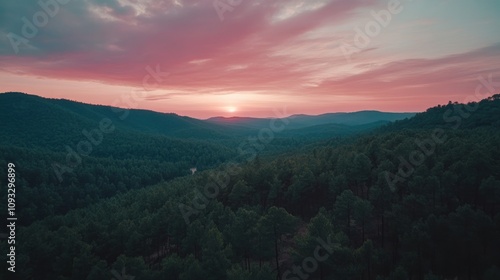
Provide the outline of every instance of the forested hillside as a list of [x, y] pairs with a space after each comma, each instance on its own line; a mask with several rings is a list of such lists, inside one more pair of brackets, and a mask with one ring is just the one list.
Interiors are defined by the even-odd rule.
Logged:
[[[247, 138], [259, 136], [257, 128], [239, 127], [229, 127], [187, 117], [150, 111], [93, 105], [60, 99], [49, 99], [23, 93], [11, 92], [0, 94], [0, 150], [0, 163], [13, 162], [20, 167], [18, 171], [23, 188], [18, 203], [22, 210], [20, 224], [27, 225], [36, 220], [56, 214], [64, 214], [69, 210], [84, 207], [98, 201], [132, 189], [137, 189], [191, 174], [190, 168], [201, 170], [212, 168], [229, 160], [243, 161], [237, 150], [241, 147], [248, 150], [260, 144], [251, 142]], [[314, 126], [294, 130], [288, 128], [279, 134], [259, 152], [263, 154], [276, 154], [297, 149], [316, 140], [351, 135], [369, 131], [384, 124], [377, 123], [368, 125], [354, 126], [331, 124], [320, 127]], [[0, 175], [4, 175], [5, 170], [0, 170]], [[265, 119], [268, 125], [271, 120]]]
[[[391, 122], [413, 117], [416, 113], [392, 113], [376, 111], [357, 111], [359, 112], [341, 113], [328, 113], [315, 116], [302, 114], [300, 115], [292, 115], [288, 118], [291, 122], [289, 125], [289, 129], [297, 129], [315, 126], [319, 126], [329, 124], [334, 124], [348, 126], [354, 126], [365, 125], [380, 122]], [[220, 117], [207, 118], [207, 122], [232, 127], [259, 128], [268, 124], [270, 119], [262, 118], [252, 118], [232, 117], [228, 118]]]
[[476, 102], [465, 104], [450, 101], [447, 105], [440, 105], [429, 109], [425, 112], [416, 114], [413, 118], [402, 120], [396, 120], [394, 124], [386, 127], [389, 130], [398, 130], [406, 128], [434, 128], [438, 127], [455, 129], [462, 128], [474, 128], [484, 126], [495, 128], [500, 127], [500, 94], [496, 94], [486, 99]]
[[[99, 123], [104, 119], [108, 120], [118, 131], [132, 132], [146, 134], [154, 134], [175, 137], [203, 139], [223, 139], [229, 137], [222, 132], [222, 128], [193, 118], [179, 116], [175, 114], [167, 114], [150, 111], [97, 105], [93, 105], [62, 99], [50, 99], [22, 93], [11, 92], [0, 94], [0, 117], [4, 122], [2, 126], [12, 132], [10, 137], [20, 137], [18, 138], [0, 139], [3, 143], [6, 140], [15, 140], [28, 141], [30, 137], [42, 135], [45, 139], [34, 139], [28, 144], [45, 146], [62, 144], [59, 140], [77, 139], [81, 137], [81, 129], [99, 128]], [[47, 129], [53, 133], [47, 136]], [[127, 105], [119, 103], [123, 107]], [[36, 122], [32, 121], [36, 117]], [[73, 128], [80, 128], [79, 130]]]
[[[236, 156], [236, 152], [227, 145], [205, 139], [199, 139], [165, 136], [172, 131], [176, 131], [183, 135], [185, 131], [205, 131], [207, 127], [197, 130], [203, 123], [199, 120], [148, 111], [130, 110], [72, 102], [65, 100], [47, 99], [19, 93], [0, 94], [0, 156], [0, 163], [4, 166], [11, 162], [17, 165], [19, 192], [17, 204], [21, 210], [19, 224], [27, 225], [36, 220], [56, 214], [64, 214], [69, 210], [87, 206], [98, 201], [132, 189], [137, 189], [181, 176], [191, 174], [190, 168], [195, 167], [200, 170], [214, 167]], [[119, 117], [125, 113], [132, 115], [123, 120]], [[6, 169], [0, 169], [0, 176], [6, 176]], [[2, 199], [6, 199], [7, 193], [2, 193]], [[213, 133], [209, 133], [205, 138], [210, 138]]]
[[[226, 279], [230, 280], [271, 279], [500, 279], [500, 135], [499, 124], [500, 95], [476, 103], [439, 105], [406, 121], [396, 122], [369, 134], [340, 141], [324, 142], [281, 155], [267, 156], [259, 154], [180, 178], [151, 186], [120, 188], [118, 194], [62, 215], [51, 215], [59, 210], [45, 214], [50, 216], [18, 229], [18, 266], [24, 268], [17, 273], [23, 279], [109, 279], [118, 271], [139, 279]], [[166, 163], [161, 157], [146, 157], [152, 162], [144, 166], [158, 165], [158, 172], [140, 169], [141, 161], [131, 160], [141, 152], [122, 159], [103, 158], [104, 168], [100, 169], [98, 162], [84, 162], [88, 176], [71, 178], [73, 188], [104, 192], [91, 177], [100, 172], [108, 172], [108, 165], [120, 169], [108, 181], [118, 185], [123, 175], [123, 185], [135, 180], [134, 185], [151, 183]], [[67, 189], [55, 189], [49, 196], [38, 182], [46, 175], [33, 174], [22, 180], [30, 180], [32, 196], [62, 197]], [[10, 149], [12, 154], [33, 153], [25, 158], [42, 156], [31, 151]], [[222, 162], [225, 158], [216, 158], [211, 162]], [[73, 199], [86, 199], [79, 194]], [[2, 241], [2, 251], [8, 245]]]
[[[60, 149], [70, 141], [79, 142], [84, 136], [81, 131], [86, 130], [90, 135], [94, 129], [100, 129], [100, 123], [104, 120], [110, 131], [104, 133], [105, 138], [110, 138], [116, 141], [128, 135], [134, 137], [163, 136], [180, 139], [222, 141], [226, 144], [235, 142], [252, 132], [268, 126], [272, 119], [242, 118], [213, 118], [205, 121], [177, 115], [172, 113], [167, 114], [150, 111], [88, 104], [62, 99], [49, 99], [23, 93], [10, 92], [0, 94], [0, 112], [1, 128], [10, 133], [0, 134], [0, 144], [13, 144], [17, 146], [38, 147]], [[276, 116], [276, 118], [287, 118], [286, 129], [289, 135], [304, 140], [301, 130], [322, 125], [325, 132], [338, 135], [348, 135], [357, 132], [367, 131], [390, 121], [401, 120], [414, 115], [413, 113], [357, 112], [353, 113], [328, 114], [316, 116]], [[297, 129], [297, 136], [293, 133]]]

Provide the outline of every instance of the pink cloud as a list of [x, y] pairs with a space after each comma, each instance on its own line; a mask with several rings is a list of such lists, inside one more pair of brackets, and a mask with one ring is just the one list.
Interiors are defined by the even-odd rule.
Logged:
[[[38, 52], [15, 55], [1, 55], [2, 70], [41, 76], [80, 80], [96, 80], [113, 84], [124, 84], [140, 87], [146, 65], [160, 65], [162, 70], [170, 72], [174, 78], [164, 87], [191, 87], [192, 82], [200, 86], [235, 87], [230, 84], [238, 84], [238, 89], [249, 84], [274, 82], [288, 74], [290, 79], [294, 79], [299, 75], [291, 73], [294, 65], [301, 62], [287, 61], [282, 58], [271, 58], [270, 49], [278, 47], [323, 23], [342, 19], [345, 13], [360, 5], [364, 1], [333, 1], [318, 9], [301, 13], [296, 16], [273, 24], [272, 18], [288, 1], [261, 1], [258, 6], [246, 1], [229, 14], [224, 22], [220, 22], [210, 1], [184, 1], [184, 7], [175, 12], [167, 13], [157, 10], [152, 14], [140, 15], [133, 22], [96, 20], [97, 15], [90, 13], [75, 20], [73, 11], [66, 11], [54, 18], [57, 22], [47, 27], [43, 34], [39, 34], [39, 40], [43, 42]], [[235, 64], [252, 65], [243, 71], [227, 72], [227, 67]], [[187, 63], [197, 59], [210, 59], [210, 62], [198, 66]], [[49, 41], [49, 33], [53, 31], [60, 36]], [[103, 12], [108, 11], [112, 6], [107, 4]], [[116, 10], [111, 10], [111, 14], [116, 14]], [[278, 77], [275, 72], [282, 73]]]
[[[74, 1], [62, 8], [59, 14], [31, 40], [36, 50], [23, 49], [17, 56], [0, 47], [0, 71], [26, 77], [46, 77], [69, 81], [93, 81], [108, 85], [142, 88], [147, 66], [169, 73], [158, 89], [170, 92], [152, 93], [146, 100], [155, 101], [188, 95], [210, 96], [242, 92], [258, 92], [258, 94], [294, 97], [306, 95], [310, 97], [310, 111], [367, 109], [375, 105], [381, 108], [405, 108], [409, 110], [424, 109], [439, 101], [459, 98], [474, 90], [477, 76], [500, 72], [499, 68], [491, 62], [499, 59], [499, 45], [432, 59], [395, 58], [381, 55], [377, 45], [366, 48], [352, 63], [348, 63], [341, 52], [335, 49], [344, 34], [335, 27], [357, 18], [359, 10], [381, 9], [383, 2], [362, 0], [312, 1], [277, 0], [273, 1], [244, 1], [230, 12], [225, 13], [224, 21], [220, 21], [211, 1], [200, 0], [158, 1], [130, 1], [131, 5], [122, 5], [116, 0], [86, 1]], [[429, 17], [406, 24], [424, 26], [437, 22]], [[11, 24], [3, 31], [19, 32], [20, 24]], [[32, 14], [32, 7], [28, 10], [18, 3], [20, 14]], [[341, 105], [329, 105], [330, 101]]]

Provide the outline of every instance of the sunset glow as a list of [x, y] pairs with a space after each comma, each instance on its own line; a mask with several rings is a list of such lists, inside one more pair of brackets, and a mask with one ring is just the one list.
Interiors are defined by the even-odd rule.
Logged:
[[[120, 100], [134, 92], [147, 91], [144, 95], [129, 107], [169, 112], [201, 118], [233, 113], [243, 116], [273, 116], [273, 109], [286, 107], [289, 113], [319, 114], [329, 112], [373, 109], [385, 111], [422, 111], [432, 105], [464, 100], [474, 92], [479, 82], [478, 78], [499, 75], [500, 48], [498, 32], [500, 3], [493, 0], [467, 1], [426, 0], [416, 1], [317, 0], [307, 1], [244, 1], [221, 14], [210, 1], [195, 0], [157, 1], [89, 1], [61, 3], [57, 13], [28, 37], [23, 36], [31, 30], [21, 18], [32, 19], [32, 15], [43, 9], [37, 5], [24, 5], [22, 1], [2, 2], [2, 18], [6, 23], [0, 31], [0, 91], [20, 91], [45, 97], [64, 98], [89, 103], [129, 106]], [[237, 109], [236, 103], [246, 105]]]
[[233, 106], [229, 106], [228, 108], [227, 106], [227, 112], [232, 113], [236, 112], [237, 110], [237, 108]]

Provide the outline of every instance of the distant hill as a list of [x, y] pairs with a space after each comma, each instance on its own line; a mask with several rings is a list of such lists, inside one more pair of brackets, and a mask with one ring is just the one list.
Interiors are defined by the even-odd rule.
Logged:
[[324, 124], [316, 125], [305, 127], [286, 130], [279, 135], [282, 137], [305, 137], [309, 139], [324, 139], [341, 136], [345, 136], [358, 134], [370, 131], [390, 123], [389, 121], [377, 121], [371, 123], [359, 125], [349, 125], [333, 123]]
[[292, 116], [293, 122], [303, 127], [313, 125], [327, 124], [332, 123], [348, 125], [352, 126], [357, 125], [364, 125], [381, 121], [386, 122], [392, 122], [397, 120], [401, 120], [412, 117], [417, 113], [397, 113], [374, 111], [357, 111], [359, 112], [341, 113], [328, 113], [320, 115], [315, 116], [303, 115], [296, 115]]
[[[82, 129], [90, 130], [98, 127], [101, 120], [106, 119], [111, 120], [113, 125], [121, 132], [130, 132], [161, 135], [172, 137], [185, 138], [208, 139], [215, 138], [219, 139], [228, 137], [222, 131], [222, 127], [192, 118], [179, 116], [175, 114], [168, 114], [136, 109], [127, 110], [108, 106], [93, 105], [62, 99], [49, 99], [27, 94], [11, 92], [0, 94], [0, 116], [2, 130], [10, 132], [0, 138], [11, 143], [13, 141], [30, 142], [34, 144], [40, 142], [58, 144], [58, 138], [75, 139], [81, 138]], [[23, 136], [28, 132], [31, 137], [18, 139], [17, 136]]]
[[[259, 129], [269, 127], [271, 118], [259, 118], [237, 117], [229, 118], [217, 117], [206, 120], [201, 120], [170, 113], [162, 113], [146, 110], [114, 108], [110, 106], [94, 105], [63, 99], [52, 99], [16, 92], [0, 93], [0, 119], [2, 123], [0, 128], [10, 133], [0, 135], [0, 143], [15, 143], [19, 146], [33, 146], [60, 147], [70, 141], [79, 141], [82, 137], [82, 129], [89, 131], [98, 127], [101, 120], [109, 119], [119, 132], [113, 136], [122, 138], [151, 136], [153, 135], [184, 139], [219, 140], [228, 140], [241, 139], [253, 133]], [[293, 115], [288, 118], [289, 122], [284, 133], [279, 136], [288, 137], [318, 139], [363, 132], [377, 127], [391, 121], [400, 120], [413, 116], [415, 113], [390, 113], [374, 111], [361, 111], [350, 113], [329, 113], [316, 116], [302, 115]]]
[[383, 130], [397, 131], [403, 129], [423, 129], [440, 127], [443, 128], [462, 128], [466, 129], [487, 126], [500, 127], [500, 94], [497, 94], [477, 102], [473, 102], [466, 104], [462, 104], [455, 102], [450, 102], [446, 105], [439, 105], [428, 109], [424, 112], [416, 114], [413, 118], [403, 120], [399, 120], [383, 128]]
[[[305, 115], [303, 114], [293, 115], [288, 118], [290, 122], [286, 129], [296, 129], [319, 125], [332, 124], [338, 124], [351, 126], [364, 125], [379, 122], [391, 122], [413, 117], [416, 113], [395, 113], [375, 111], [358, 111], [360, 112], [340, 113], [329, 113], [318, 115]], [[268, 124], [271, 118], [257, 118], [235, 117], [228, 118], [222, 117], [213, 117], [206, 120], [211, 123], [233, 127], [259, 128]]]

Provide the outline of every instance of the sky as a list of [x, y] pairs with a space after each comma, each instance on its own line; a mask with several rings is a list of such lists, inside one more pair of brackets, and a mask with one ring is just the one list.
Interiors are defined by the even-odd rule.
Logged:
[[436, 105], [456, 101], [460, 102], [481, 99], [474, 95], [482, 81], [489, 80], [497, 87], [482, 87], [482, 96], [500, 93], [500, 0], [201, 0], [52, 0], [30, 1], [0, 0], [0, 92], [16, 91], [52, 98], [63, 98], [88, 103], [175, 113], [203, 119], [214, 116], [238, 116], [271, 117], [277, 114], [314, 114], [368, 110], [399, 112], [419, 112]]

